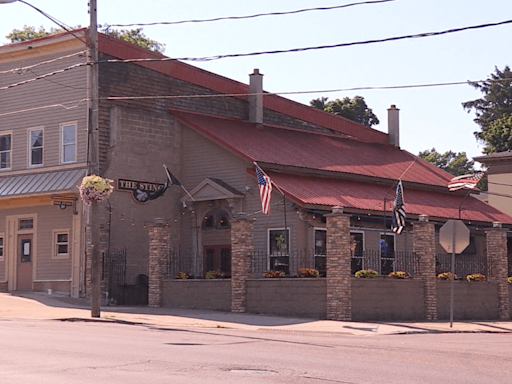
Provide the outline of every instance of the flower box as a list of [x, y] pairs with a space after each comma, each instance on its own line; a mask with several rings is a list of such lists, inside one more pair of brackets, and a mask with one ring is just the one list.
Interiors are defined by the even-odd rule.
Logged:
[[378, 275], [378, 272], [374, 270], [370, 269], [365, 269], [367, 270], [360, 270], [355, 273], [355, 277], [358, 278], [373, 278]]

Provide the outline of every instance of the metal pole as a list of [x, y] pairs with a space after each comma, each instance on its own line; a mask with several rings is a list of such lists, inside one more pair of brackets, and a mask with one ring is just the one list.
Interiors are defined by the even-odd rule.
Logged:
[[[90, 87], [90, 144], [89, 151], [90, 157], [89, 172], [92, 174], [99, 174], [99, 162], [98, 143], [99, 125], [98, 116], [99, 100], [98, 77], [98, 46], [97, 23], [97, 0], [89, 0], [90, 25], [89, 29], [90, 45]], [[100, 317], [101, 297], [101, 258], [100, 251], [99, 202], [92, 201], [90, 221], [92, 250], [91, 251], [91, 317]]]
[[454, 291], [455, 269], [455, 243], [456, 227], [455, 222], [453, 226], [452, 239], [452, 248], [451, 267], [451, 271], [452, 277], [451, 275], [450, 297], [450, 328], [454, 327], [453, 326], [453, 322], [454, 302]]

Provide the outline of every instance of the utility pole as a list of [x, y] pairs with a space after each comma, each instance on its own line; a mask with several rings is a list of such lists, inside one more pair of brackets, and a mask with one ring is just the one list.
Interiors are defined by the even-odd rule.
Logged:
[[[98, 61], [98, 45], [97, 22], [97, 0], [89, 0], [90, 25], [89, 30], [89, 40], [90, 50], [89, 54], [90, 62], [90, 77], [89, 92], [90, 96], [89, 125], [89, 173], [98, 175], [100, 170], [99, 167], [99, 121], [98, 116], [99, 102]], [[89, 218], [89, 227], [91, 231], [90, 240], [91, 238], [91, 317], [100, 317], [101, 303], [101, 266], [100, 243], [99, 212], [99, 203], [93, 200]]]

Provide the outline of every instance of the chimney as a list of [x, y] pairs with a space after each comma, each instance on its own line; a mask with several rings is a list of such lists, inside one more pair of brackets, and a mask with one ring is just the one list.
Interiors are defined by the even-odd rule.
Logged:
[[399, 137], [399, 109], [396, 108], [396, 105], [391, 105], [388, 111], [388, 134], [389, 144], [393, 145], [400, 148]]
[[[259, 69], [254, 69], [253, 73], [248, 76], [250, 76], [249, 91], [248, 102], [249, 100], [249, 122], [259, 125], [263, 125], [263, 89], [262, 85], [263, 79], [263, 74], [259, 74]], [[253, 96], [252, 94], [258, 94]]]

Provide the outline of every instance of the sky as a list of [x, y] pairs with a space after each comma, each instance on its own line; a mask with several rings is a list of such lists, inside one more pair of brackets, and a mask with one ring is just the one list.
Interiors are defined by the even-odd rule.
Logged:
[[[381, 122], [373, 128], [387, 132], [387, 109], [394, 103], [400, 110], [400, 147], [412, 153], [434, 148], [438, 151], [466, 152], [469, 158], [481, 155], [483, 147], [476, 142], [473, 133], [480, 128], [473, 121], [475, 111], [467, 112], [461, 107], [463, 102], [479, 98], [483, 95], [468, 84], [405, 89], [356, 90], [329, 93], [321, 91], [365, 87], [382, 87], [484, 80], [497, 68], [502, 69], [512, 61], [508, 37], [512, 35], [512, 24], [436, 36], [303, 52], [275, 54], [238, 58], [230, 58], [200, 63], [189, 63], [218, 74], [248, 84], [248, 74], [258, 67], [264, 75], [264, 90], [270, 92], [291, 92], [318, 91], [314, 93], [286, 95], [290, 99], [306, 104], [314, 98], [327, 97], [331, 100], [346, 97], [362, 96]], [[171, 57], [202, 57], [222, 54], [243, 53], [338, 44], [439, 31], [504, 21], [512, 19], [512, 0], [395, 0], [376, 4], [364, 4], [333, 10], [307, 12], [291, 15], [259, 17], [251, 19], [142, 27], [146, 36], [166, 45], [165, 54]], [[175, 21], [280, 12], [317, 7], [329, 7], [359, 2], [361, 0], [280, 0], [215, 0], [178, 1], [174, 0], [98, 0], [98, 23], [102, 25]], [[25, 25], [43, 26], [47, 29], [57, 26], [25, 3], [0, 4], [0, 45], [10, 42], [4, 37], [15, 28], [21, 28]], [[89, 26], [88, 0], [25, 0], [31, 4], [70, 26]]]

